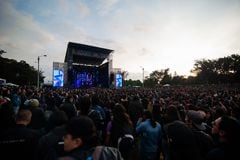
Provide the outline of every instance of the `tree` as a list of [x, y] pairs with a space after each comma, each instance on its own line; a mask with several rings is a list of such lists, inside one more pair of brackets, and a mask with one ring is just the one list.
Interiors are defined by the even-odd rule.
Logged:
[[130, 80], [125, 80], [124, 86], [135, 87], [136, 86], [140, 86], [138, 87], [142, 86], [142, 82], [140, 80], [136, 80], [128, 79]]
[[8, 53], [6, 51], [2, 50], [0, 50], [0, 57], [1, 57], [3, 53]]
[[240, 56], [236, 54], [233, 54], [233, 55], [221, 58], [219, 58], [215, 60], [204, 60], [206, 59], [201, 60], [197, 60], [194, 65], [194, 69], [192, 71], [197, 74], [196, 78], [196, 82], [201, 83], [239, 83], [240, 79]]
[[163, 84], [170, 84], [172, 80], [172, 77], [169, 73], [169, 68], [165, 69], [163, 71], [163, 77], [160, 83]]
[[172, 77], [170, 84], [178, 85], [179, 84], [183, 84], [181, 85], [186, 84], [186, 80], [188, 79], [184, 78], [184, 76], [180, 76], [176, 75], [177, 76]]
[[152, 79], [148, 77], [146, 77], [146, 79], [144, 81], [144, 85], [145, 87], [149, 87], [152, 88], [156, 86], [157, 84], [156, 80]]
[[[19, 62], [16, 61], [16, 60], [0, 57], [0, 69], [1, 67], [0, 77], [5, 79], [9, 82], [21, 85], [36, 85], [37, 81], [37, 74], [38, 74], [37, 70], [33, 67], [29, 65], [29, 64], [22, 60]], [[42, 72], [40, 72], [40, 82], [43, 82], [44, 78], [42, 74]]]
[[151, 73], [150, 74], [149, 78], [151, 79], [158, 84], [160, 84], [161, 81], [164, 76], [164, 71], [163, 70], [159, 71], [160, 70], [156, 70]]

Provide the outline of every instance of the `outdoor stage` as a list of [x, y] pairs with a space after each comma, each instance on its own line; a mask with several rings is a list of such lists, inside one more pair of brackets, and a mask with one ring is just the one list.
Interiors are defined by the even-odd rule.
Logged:
[[64, 63], [60, 63], [56, 62], [53, 63], [53, 77], [54, 81], [53, 86], [56, 87], [80, 88], [84, 88], [101, 87], [107, 88], [111, 85], [112, 81], [110, 77], [112, 70], [112, 58], [111, 54], [113, 50], [88, 45], [69, 42], [66, 53]]

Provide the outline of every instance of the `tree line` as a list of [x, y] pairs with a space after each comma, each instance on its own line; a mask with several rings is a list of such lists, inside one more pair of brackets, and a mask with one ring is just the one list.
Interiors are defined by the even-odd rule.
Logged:
[[[240, 55], [236, 54], [232, 54], [232, 55], [225, 57], [212, 60], [208, 59], [206, 59], [196, 60], [192, 69], [191, 72], [195, 74], [195, 76], [191, 76], [185, 77], [181, 75], [177, 75], [175, 74], [173, 75], [169, 73], [169, 68], [166, 69], [156, 70], [150, 73], [150, 75], [146, 77], [144, 77], [144, 86], [147, 87], [154, 87], [159, 86], [164, 84], [179, 85], [205, 84], [228, 84], [239, 83], [240, 81]], [[124, 85], [127, 86], [136, 86], [136, 83], [138, 86], [142, 86], [142, 82], [138, 80], [136, 81], [130, 79], [124, 81]], [[123, 73], [124, 75], [128, 75], [124, 71]]]
[[[232, 55], [225, 57], [212, 60], [206, 59], [196, 60], [192, 70], [190, 71], [196, 75], [192, 76], [184, 77], [185, 76], [175, 74], [173, 75], [169, 73], [169, 68], [166, 69], [156, 70], [150, 73], [150, 75], [144, 78], [144, 87], [154, 87], [159, 86], [164, 84], [177, 85], [205, 84], [231, 84], [240, 82], [240, 55], [236, 54], [232, 54]], [[22, 60], [19, 62], [13, 59], [3, 58], [1, 53], [7, 53], [1, 50], [0, 59], [0, 77], [5, 79], [9, 82], [14, 83], [20, 85], [37, 85], [37, 76], [38, 72], [34, 67], [29, 65], [29, 64]], [[139, 80], [134, 80], [130, 79], [128, 80], [124, 80], [124, 86], [143, 86], [142, 82]], [[44, 79], [43, 73], [40, 70], [40, 83], [43, 83]], [[122, 72], [124, 79], [129, 75], [127, 71]]]
[[[25, 85], [36, 86], [37, 84], [37, 76], [38, 72], [34, 67], [29, 65], [29, 64], [22, 60], [19, 62], [13, 59], [3, 58], [1, 55], [0, 57], [0, 70], [1, 68], [0, 74], [0, 78], [6, 79], [7, 82], [9, 82], [20, 85]], [[40, 72], [39, 80], [41, 84], [44, 80], [44, 77], [41, 71]]]

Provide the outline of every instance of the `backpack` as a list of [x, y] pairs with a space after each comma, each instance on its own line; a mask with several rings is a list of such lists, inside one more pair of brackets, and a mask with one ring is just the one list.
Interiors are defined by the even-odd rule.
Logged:
[[134, 139], [133, 135], [129, 134], [125, 134], [124, 136], [118, 138], [118, 142], [117, 146], [119, 151], [120, 151], [121, 154], [124, 159], [125, 160], [131, 159], [132, 155], [132, 153], [134, 146]]
[[104, 146], [99, 146], [95, 147], [91, 155], [92, 156], [87, 157], [87, 159], [85, 160], [123, 160], [123, 156], [122, 158], [121, 154], [117, 148], [110, 147]]
[[104, 126], [104, 120], [100, 112], [96, 110], [91, 109], [89, 113], [88, 114], [88, 115], [93, 121], [97, 129], [98, 130], [102, 130]]
[[82, 152], [82, 154], [80, 155], [74, 155], [62, 157], [58, 158], [58, 160], [123, 160], [121, 154], [118, 149], [112, 147], [102, 146], [97, 146], [87, 151]]
[[134, 141], [134, 139], [133, 135], [129, 134], [125, 134], [124, 136], [118, 138], [118, 147], [117, 145], [118, 149], [119, 149], [126, 145], [128, 146], [132, 146]]

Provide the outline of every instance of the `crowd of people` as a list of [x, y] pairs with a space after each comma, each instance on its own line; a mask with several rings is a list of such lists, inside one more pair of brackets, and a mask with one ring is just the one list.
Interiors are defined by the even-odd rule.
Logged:
[[217, 85], [206, 85], [202, 86], [174, 86], [150, 89], [142, 88], [104, 89], [100, 88], [82, 89], [43, 88], [39, 90], [32, 88], [23, 86], [17, 87], [0, 87], [0, 148], [2, 157], [7, 157], [7, 159], [44, 160], [96, 160], [101, 159], [132, 160], [194, 160], [230, 160], [240, 158], [240, 150], [238, 146], [240, 143], [240, 88], [231, 86]]

